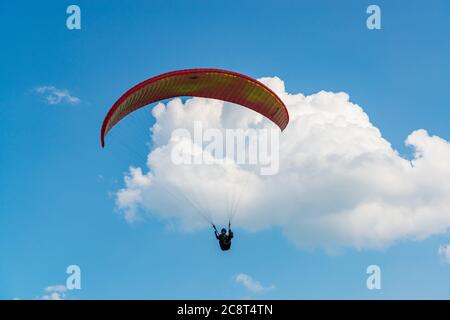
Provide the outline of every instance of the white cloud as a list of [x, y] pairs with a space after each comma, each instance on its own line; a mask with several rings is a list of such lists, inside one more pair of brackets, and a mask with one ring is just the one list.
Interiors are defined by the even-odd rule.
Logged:
[[216, 100], [193, 98], [184, 103], [179, 99], [173, 99], [166, 105], [160, 103], [152, 110], [157, 122], [152, 128], [154, 148], [149, 154], [146, 168], [131, 168], [125, 179], [125, 187], [117, 192], [116, 201], [129, 223], [138, 220], [149, 214], [176, 223], [185, 230], [193, 230], [208, 226], [195, 211], [193, 202], [206, 209], [217, 223], [226, 223], [227, 194], [242, 187], [244, 181], [248, 180], [235, 221], [236, 226], [251, 231], [263, 230], [274, 226], [279, 227], [285, 236], [300, 247], [321, 247], [331, 251], [341, 247], [368, 248], [381, 248], [403, 240], [418, 240], [446, 232], [450, 225], [450, 143], [421, 129], [413, 132], [406, 138], [406, 144], [415, 151], [411, 161], [400, 156], [372, 123], [361, 107], [352, 103], [346, 93], [319, 92], [308, 96], [287, 93], [281, 80], [277, 77], [260, 79], [279, 95], [286, 104], [290, 114], [290, 123], [280, 137], [280, 170], [276, 176], [260, 176], [251, 169], [228, 162], [211, 165], [174, 165], [171, 161], [171, 149], [182, 143], [193, 145], [191, 140], [170, 138], [174, 129], [185, 128], [192, 132], [194, 120], [201, 120], [204, 128], [274, 128], [273, 124], [255, 112], [242, 107]]
[[64, 300], [66, 295], [67, 288], [63, 285], [56, 285], [52, 286], [48, 286], [43, 290], [47, 293], [42, 296], [38, 298], [41, 300]]
[[441, 245], [438, 250], [438, 252], [439, 256], [443, 259], [441, 260], [445, 261], [446, 263], [450, 263], [450, 244], [445, 244], [447, 245]]
[[56, 285], [52, 286], [49, 286], [44, 289], [47, 292], [60, 292], [58, 293], [66, 292], [67, 290], [67, 288], [63, 285]]
[[64, 300], [64, 295], [60, 293], [56, 292], [51, 292], [51, 293], [44, 295], [39, 299], [41, 300]]
[[260, 293], [269, 291], [274, 289], [274, 286], [266, 287], [265, 287], [248, 275], [243, 273], [241, 273], [235, 276], [235, 281], [240, 284], [241, 284], [249, 291], [253, 293]]
[[73, 104], [77, 104], [81, 101], [78, 97], [71, 95], [67, 89], [60, 89], [53, 86], [42, 86], [34, 88], [34, 91], [42, 95], [48, 104], [55, 105], [63, 103]]

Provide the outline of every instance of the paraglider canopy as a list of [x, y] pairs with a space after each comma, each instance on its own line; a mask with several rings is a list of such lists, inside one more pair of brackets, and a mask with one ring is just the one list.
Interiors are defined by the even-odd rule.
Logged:
[[258, 112], [272, 121], [283, 131], [289, 122], [288, 111], [280, 98], [270, 89], [260, 82], [250, 77], [235, 72], [217, 69], [188, 69], [175, 71], [159, 75], [139, 83], [121, 96], [114, 104], [108, 112], [103, 122], [101, 133], [101, 143], [103, 148], [105, 143], [105, 137], [111, 128], [128, 114], [146, 105], [165, 99], [183, 96], [190, 96], [216, 99], [238, 104]]

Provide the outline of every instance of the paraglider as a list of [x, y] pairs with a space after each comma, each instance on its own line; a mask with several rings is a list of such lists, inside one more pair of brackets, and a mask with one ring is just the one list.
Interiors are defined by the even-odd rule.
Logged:
[[[129, 114], [149, 104], [171, 98], [187, 96], [216, 99], [237, 104], [250, 109], [264, 116], [273, 122], [283, 131], [289, 122], [289, 115], [286, 107], [280, 98], [269, 88], [259, 81], [247, 76], [235, 72], [217, 69], [187, 69], [169, 72], [148, 79], [136, 85], [127, 91], [115, 102], [106, 115], [101, 128], [101, 146], [105, 147], [105, 138], [109, 131], [119, 122]], [[213, 222], [206, 218], [204, 213], [198, 210], [200, 215], [213, 225], [215, 235], [223, 251], [229, 250], [231, 246], [231, 240], [234, 236], [231, 230], [231, 217], [229, 217], [228, 233], [224, 227], [219, 234]], [[183, 195], [191, 204], [195, 205], [194, 201]]]
[[112, 127], [130, 113], [146, 105], [165, 99], [184, 96], [211, 98], [238, 104], [253, 110], [268, 118], [284, 131], [289, 121], [289, 116], [286, 107], [279, 97], [269, 88], [257, 80], [235, 72], [217, 69], [188, 69], [169, 72], [153, 77], [138, 84], [123, 94], [114, 104], [108, 112], [103, 122], [101, 130], [101, 146], [105, 146], [105, 137]]
[[215, 235], [217, 240], [219, 240], [219, 244], [222, 251], [228, 251], [231, 247], [231, 240], [233, 239], [234, 235], [234, 234], [231, 230], [231, 223], [229, 223], [228, 228], [228, 234], [226, 229], [224, 228], [221, 229], [221, 233], [219, 234], [215, 225], [214, 224], [212, 225], [214, 229]]

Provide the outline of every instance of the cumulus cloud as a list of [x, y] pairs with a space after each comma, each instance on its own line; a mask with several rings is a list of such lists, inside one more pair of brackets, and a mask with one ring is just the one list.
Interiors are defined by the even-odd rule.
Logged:
[[81, 101], [78, 97], [71, 95], [67, 89], [60, 89], [53, 86], [42, 86], [34, 88], [34, 92], [42, 95], [47, 103], [51, 105], [56, 105], [64, 103], [73, 104], [77, 104]]
[[[450, 226], [450, 143], [421, 129], [410, 133], [405, 142], [414, 152], [412, 160], [403, 158], [382, 135], [361, 107], [351, 102], [348, 94], [321, 91], [308, 96], [286, 92], [283, 81], [275, 77], [260, 79], [280, 96], [289, 110], [290, 123], [280, 136], [279, 173], [271, 176], [263, 176], [249, 166], [240, 165], [232, 161], [221, 161], [190, 139], [173, 136], [174, 129], [184, 128], [193, 133], [195, 120], [201, 121], [203, 127], [224, 130], [230, 128], [255, 129], [274, 128], [273, 123], [251, 110], [218, 100], [195, 98], [184, 101], [175, 98], [166, 104], [159, 103], [152, 111], [156, 121], [151, 130], [154, 148], [149, 152], [146, 168], [131, 168], [125, 178], [125, 186], [115, 194], [117, 205], [129, 223], [141, 219], [149, 215], [173, 223], [186, 230], [194, 230], [207, 226], [199, 211], [206, 212], [215, 222], [226, 223], [225, 207], [230, 193], [245, 187], [234, 222], [238, 226], [249, 231], [256, 231], [276, 227], [299, 247], [321, 247], [331, 251], [341, 247], [366, 248], [382, 248], [399, 241], [424, 239], [432, 235], [444, 233]], [[174, 149], [208, 157], [212, 160], [210, 164], [176, 165], [171, 161], [171, 154]]]
[[67, 288], [63, 285], [56, 285], [52, 286], [48, 286], [43, 290], [47, 293], [42, 296], [38, 298], [41, 300], [64, 300], [66, 295]]
[[275, 287], [273, 286], [265, 287], [260, 283], [252, 278], [251, 276], [243, 273], [241, 273], [237, 275], [236, 274], [235, 279], [236, 283], [238, 283], [242, 285], [249, 291], [253, 293], [259, 293], [266, 292], [271, 290]]
[[438, 254], [441, 258], [445, 262], [450, 264], [450, 244], [445, 244], [447, 245], [441, 245], [438, 250]]

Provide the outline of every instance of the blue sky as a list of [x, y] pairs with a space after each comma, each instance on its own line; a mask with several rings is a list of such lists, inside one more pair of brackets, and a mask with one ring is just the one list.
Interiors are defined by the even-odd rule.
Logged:
[[[153, 75], [182, 68], [209, 67], [233, 70], [255, 77], [277, 76], [284, 80], [287, 91], [312, 94], [322, 90], [347, 92], [352, 102], [362, 106], [372, 122], [402, 155], [411, 156], [411, 150], [404, 146], [404, 140], [414, 129], [425, 128], [431, 133], [449, 141], [450, 26], [448, 1], [375, 2], [382, 9], [382, 30], [366, 29], [367, 1], [347, 1], [343, 4], [333, 1], [261, 1], [130, 1], [76, 1], [82, 11], [82, 30], [70, 31], [65, 27], [67, 1], [42, 1], [38, 3], [4, 2], [0, 3], [0, 26], [3, 46], [0, 55], [0, 255], [0, 299], [32, 299], [43, 295], [44, 287], [65, 283], [67, 265], [78, 264], [82, 271], [82, 290], [67, 292], [67, 298], [85, 299], [100, 298], [162, 299], [175, 298], [285, 298], [290, 299], [321, 298], [450, 298], [450, 265], [443, 262], [436, 253], [440, 245], [450, 242], [449, 234], [434, 235], [422, 241], [402, 241], [382, 250], [346, 249], [335, 256], [319, 249], [308, 251], [297, 249], [276, 227], [253, 234], [235, 227], [237, 235], [233, 250], [226, 254], [219, 251], [210, 230], [188, 233], [173, 231], [158, 219], [149, 219], [133, 225], [127, 224], [115, 206], [113, 193], [123, 186], [123, 176], [130, 164], [143, 166], [147, 149], [141, 137], [154, 120], [149, 116], [147, 125], [140, 122], [121, 131], [125, 142], [134, 141], [135, 154], [126, 154], [118, 148], [100, 149], [100, 126], [105, 113], [118, 96], [131, 86]], [[68, 90], [81, 101], [77, 104], [63, 103], [51, 106], [33, 89], [49, 85]], [[234, 275], [246, 273], [266, 286], [275, 286], [272, 291], [254, 294], [234, 281]], [[366, 267], [375, 263], [382, 268], [382, 290], [366, 289]]]

